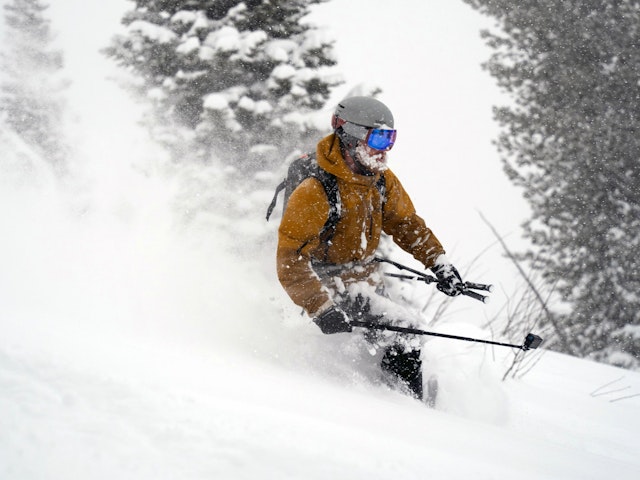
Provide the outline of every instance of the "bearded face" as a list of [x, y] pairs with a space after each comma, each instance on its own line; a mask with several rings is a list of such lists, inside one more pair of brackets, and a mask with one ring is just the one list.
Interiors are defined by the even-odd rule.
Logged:
[[373, 173], [382, 173], [388, 169], [386, 158], [387, 152], [371, 148], [363, 142], [359, 142], [355, 149], [355, 160], [364, 167], [364, 168]]

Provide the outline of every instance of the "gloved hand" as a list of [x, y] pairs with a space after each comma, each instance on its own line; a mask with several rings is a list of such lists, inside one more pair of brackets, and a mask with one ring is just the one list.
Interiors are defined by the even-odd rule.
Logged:
[[334, 305], [313, 319], [314, 323], [316, 323], [324, 334], [331, 334], [345, 332], [352, 332], [352, 327], [349, 323], [349, 319], [346, 313], [338, 307]]
[[449, 296], [456, 296], [461, 294], [465, 287], [463, 282], [456, 268], [451, 263], [445, 263], [441, 260], [435, 264], [431, 269], [439, 280], [436, 286], [438, 290]]

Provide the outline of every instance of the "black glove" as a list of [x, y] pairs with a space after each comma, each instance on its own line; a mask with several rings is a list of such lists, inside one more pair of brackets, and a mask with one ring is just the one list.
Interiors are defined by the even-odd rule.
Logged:
[[431, 268], [438, 280], [438, 282], [436, 286], [438, 290], [449, 296], [456, 296], [461, 294], [465, 288], [464, 284], [456, 268], [450, 264], [440, 264], [434, 266]]
[[314, 323], [316, 323], [324, 334], [331, 334], [343, 332], [352, 332], [352, 327], [349, 323], [349, 319], [345, 312], [336, 306], [332, 306], [321, 314], [313, 319]]

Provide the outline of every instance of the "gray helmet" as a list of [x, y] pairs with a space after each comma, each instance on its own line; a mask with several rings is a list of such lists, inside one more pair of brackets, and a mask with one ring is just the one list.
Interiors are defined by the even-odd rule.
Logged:
[[372, 97], [358, 96], [343, 99], [338, 105], [335, 111], [335, 117], [354, 124], [370, 128], [382, 128], [393, 129], [394, 125], [393, 115], [386, 105]]

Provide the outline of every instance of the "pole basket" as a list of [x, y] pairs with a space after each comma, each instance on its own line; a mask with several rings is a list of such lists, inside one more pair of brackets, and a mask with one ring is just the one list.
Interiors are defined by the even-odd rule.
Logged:
[[524, 344], [523, 345], [521, 349], [525, 351], [535, 349], [543, 342], [543, 339], [535, 334], [529, 333], [525, 338]]

